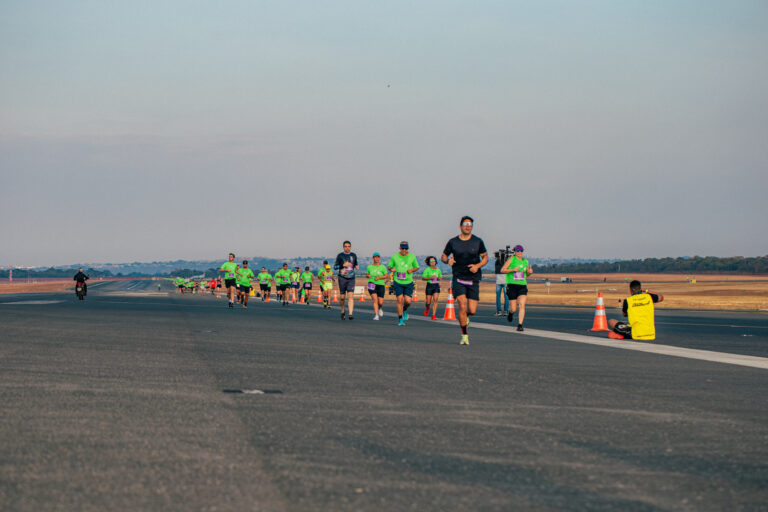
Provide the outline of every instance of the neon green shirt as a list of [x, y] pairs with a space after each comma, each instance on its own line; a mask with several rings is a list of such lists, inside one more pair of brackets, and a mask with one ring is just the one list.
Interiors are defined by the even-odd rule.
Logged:
[[370, 276], [368, 282], [373, 283], [377, 285], [385, 285], [385, 277], [388, 273], [386, 266], [382, 264], [376, 265], [371, 264], [366, 267], [366, 273]]
[[305, 283], [312, 283], [313, 278], [313, 274], [311, 272], [305, 271], [300, 275], [300, 279]]
[[328, 269], [330, 270], [321, 269], [319, 273], [318, 272], [318, 276], [321, 282], [332, 282], [333, 280], [333, 270]]
[[268, 284], [273, 278], [273, 276], [267, 272], [260, 272], [256, 277], [260, 284]]
[[298, 283], [301, 274], [298, 272], [294, 272], [296, 271], [290, 273], [290, 282], [293, 283]]
[[223, 263], [220, 270], [225, 272], [225, 279], [236, 279], [236, 274], [235, 272], [238, 266], [237, 263], [228, 261]]
[[433, 268], [429, 267], [423, 271], [422, 278], [428, 279], [428, 283], [438, 283], [440, 278], [442, 278], [442, 272], [440, 268]]
[[410, 269], [418, 269], [419, 267], [416, 257], [411, 252], [403, 256], [396, 252], [390, 259], [387, 265], [388, 268], [394, 270], [394, 281], [399, 284], [404, 285], [413, 283], [413, 275], [407, 271]]
[[251, 282], [254, 276], [253, 271], [249, 268], [240, 268], [240, 274], [237, 279], [237, 284], [244, 286], [251, 286]]
[[290, 276], [291, 272], [287, 269], [280, 269], [275, 273], [276, 284], [280, 285], [281, 284], [288, 284], [290, 281]]
[[522, 260], [517, 258], [516, 256], [512, 256], [511, 261], [508, 265], [508, 268], [513, 269], [519, 266], [518, 271], [505, 274], [507, 284], [527, 285], [527, 270], [530, 265], [527, 259], [523, 258]]

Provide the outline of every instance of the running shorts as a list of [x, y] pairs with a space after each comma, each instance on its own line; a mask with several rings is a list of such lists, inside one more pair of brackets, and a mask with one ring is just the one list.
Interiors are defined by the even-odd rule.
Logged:
[[268, 284], [260, 283], [260, 290], [263, 291], [267, 291], [270, 287]]
[[385, 285], [378, 285], [374, 283], [370, 282], [367, 286], [370, 296], [376, 295], [382, 298], [385, 296]]
[[339, 293], [342, 295], [346, 293], [350, 293], [354, 294], [355, 282], [355, 278], [346, 278], [338, 275]]
[[236, 280], [234, 279], [225, 279], [225, 286], [228, 287], [232, 287], [236, 286]]
[[287, 287], [287, 285], [285, 284], [278, 284], [277, 287], [277, 291], [285, 291]]
[[425, 295], [429, 296], [440, 293], [440, 287], [439, 283], [427, 283], [425, 291]]
[[329, 291], [333, 289], [333, 282], [324, 282], [321, 284], [323, 292], [324, 291]]
[[452, 281], [452, 293], [454, 297], [465, 295], [467, 299], [474, 300], [479, 300], [479, 281], [472, 281], [461, 279], [454, 277]]
[[312, 288], [312, 283], [304, 283], [303, 286], [303, 288], [307, 290], [311, 290]]
[[292, 282], [290, 285], [291, 289], [292, 288], [298, 289], [300, 287], [298, 282]]
[[395, 295], [399, 297], [399, 296], [404, 294], [409, 297], [413, 296], [414, 287], [414, 283], [405, 284], [401, 284], [394, 282], [392, 286], [394, 290]]
[[528, 289], [526, 285], [511, 284], [507, 284], [506, 289], [507, 297], [511, 300], [516, 300], [519, 296], [528, 295]]
[[250, 286], [240, 285], [240, 288], [239, 288], [241, 292], [248, 294], [250, 293], [251, 288]]

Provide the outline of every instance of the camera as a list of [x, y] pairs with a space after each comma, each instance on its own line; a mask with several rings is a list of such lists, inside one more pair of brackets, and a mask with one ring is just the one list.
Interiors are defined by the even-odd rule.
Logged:
[[494, 253], [495, 261], [495, 273], [499, 274], [503, 266], [512, 255], [511, 246], [507, 245], [504, 249], [499, 249]]

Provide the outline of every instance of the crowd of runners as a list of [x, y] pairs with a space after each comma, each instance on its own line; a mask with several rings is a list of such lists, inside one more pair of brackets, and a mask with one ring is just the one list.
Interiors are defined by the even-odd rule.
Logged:
[[[409, 309], [412, 304], [417, 280], [423, 283], [425, 299], [424, 315], [436, 321], [442, 283], [445, 279], [435, 256], [429, 256], [420, 264], [407, 241], [400, 242], [398, 250], [384, 262], [379, 252], [372, 253], [372, 263], [361, 272], [356, 253], [352, 252], [352, 243], [347, 240], [342, 243], [342, 250], [333, 262], [325, 261], [315, 273], [307, 265], [303, 270], [297, 266], [292, 268], [286, 263], [273, 274], [263, 266], [256, 275], [245, 259], [238, 264], [234, 253], [229, 253], [228, 261], [222, 264], [217, 278], [199, 281], [177, 278], [175, 284], [181, 292], [226, 294], [229, 309], [238, 305], [247, 309], [249, 297], [259, 298], [263, 302], [277, 301], [284, 306], [311, 303], [315, 284], [319, 290], [319, 300], [325, 309], [333, 309], [338, 300], [341, 320], [354, 320], [355, 290], [358, 279], [365, 279], [365, 290], [372, 300], [374, 312], [373, 321], [380, 321], [384, 316], [384, 300], [387, 288], [395, 298], [397, 325], [405, 326], [409, 318]], [[480, 294], [481, 268], [488, 263], [488, 254], [483, 240], [472, 233], [474, 221], [470, 216], [463, 216], [459, 222], [460, 234], [448, 240], [439, 259], [452, 268], [450, 286], [455, 302], [456, 315], [461, 331], [460, 345], [469, 345], [468, 328], [470, 317], [476, 313]], [[506, 275], [508, 296], [514, 305], [508, 314], [508, 320], [512, 322], [519, 305], [520, 312], [517, 330], [523, 331], [523, 325], [527, 278], [532, 272], [532, 267], [524, 257], [522, 246], [516, 246], [514, 254], [500, 271]]]
[[[302, 303], [309, 305], [315, 281], [319, 287], [320, 299], [325, 309], [333, 309], [332, 303], [339, 302], [341, 320], [354, 320], [355, 287], [358, 276], [366, 278], [366, 290], [372, 300], [374, 312], [373, 321], [380, 321], [384, 316], [384, 297], [388, 286], [396, 300], [397, 325], [405, 327], [414, 296], [416, 278], [425, 284], [425, 308], [423, 314], [435, 320], [444, 277], [435, 255], [425, 258], [423, 271], [407, 241], [400, 242], [398, 251], [391, 255], [385, 265], [379, 252], [372, 253], [373, 263], [367, 266], [364, 273], [360, 271], [357, 255], [352, 250], [351, 241], [343, 241], [342, 250], [331, 265], [327, 260], [314, 274], [307, 265], [302, 271], [298, 265], [292, 268], [286, 263], [272, 275], [264, 266], [257, 275], [249, 268], [247, 259], [237, 264], [234, 253], [229, 253], [228, 261], [222, 264], [217, 278], [201, 281], [177, 278], [176, 283], [181, 292], [226, 293], [229, 309], [238, 304], [247, 309], [249, 296], [259, 297], [264, 303], [272, 300], [274, 287], [274, 300], [285, 306]], [[450, 291], [455, 299], [456, 318], [461, 330], [460, 345], [469, 345], [468, 330], [470, 319], [477, 311], [480, 293], [481, 270], [488, 262], [488, 253], [483, 240], [473, 234], [474, 220], [465, 215], [459, 222], [460, 233], [447, 241], [439, 260], [451, 267]], [[497, 277], [503, 277], [506, 297], [510, 306], [506, 313], [507, 319], [511, 324], [518, 313], [517, 330], [524, 331], [525, 308], [528, 294], [527, 279], [534, 272], [530, 262], [523, 256], [524, 248], [516, 244], [511, 254], [499, 268]], [[630, 322], [612, 321], [611, 328], [617, 336], [632, 337], [631, 324], [634, 317], [648, 327], [641, 329], [644, 336], [653, 336], [653, 303], [663, 300], [659, 294], [649, 294], [647, 299], [637, 296], [651, 293], [641, 289], [639, 282], [633, 281], [631, 289], [633, 296], [625, 302], [623, 312]], [[331, 295], [335, 283], [338, 288], [338, 297]], [[499, 298], [497, 293], [497, 315], [501, 314]]]

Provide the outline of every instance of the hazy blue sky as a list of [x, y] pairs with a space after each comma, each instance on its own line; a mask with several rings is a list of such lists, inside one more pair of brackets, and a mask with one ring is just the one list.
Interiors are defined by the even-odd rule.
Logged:
[[521, 242], [532, 257], [629, 257], [768, 254], [768, 1], [647, 1], [348, 1], [0, 1], [0, 265], [41, 265], [80, 262], [216, 258], [232, 251], [244, 255], [296, 256], [334, 254], [346, 238], [358, 253], [395, 251], [400, 239], [408, 239], [416, 253], [439, 253], [464, 213], [475, 216], [476, 230], [491, 249]]

